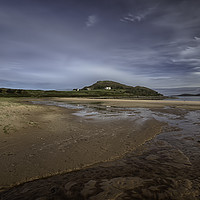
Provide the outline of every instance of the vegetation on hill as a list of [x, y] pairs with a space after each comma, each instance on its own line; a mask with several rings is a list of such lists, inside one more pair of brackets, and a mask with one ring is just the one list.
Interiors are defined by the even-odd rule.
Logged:
[[127, 85], [112, 81], [97, 81], [96, 83], [90, 86], [87, 86], [82, 89], [83, 90], [87, 90], [89, 88], [91, 90], [105, 90], [106, 87], [110, 87], [113, 89], [111, 90], [118, 91], [116, 90], [120, 91], [120, 90], [124, 92], [124, 93], [128, 93], [135, 96], [162, 96], [162, 95], [155, 91], [151, 89], [145, 87], [137, 86], [136, 87], [128, 86]]
[[[46, 91], [42, 90], [30, 90], [14, 89], [0, 88], [0, 97], [89, 97], [108, 98], [135, 98], [150, 99], [148, 98], [154, 99], [158, 99], [163, 98], [163, 95], [162, 95], [155, 91], [145, 87], [136, 86], [136, 87], [127, 86], [116, 82], [110, 81], [99, 81], [91, 86], [85, 87], [79, 91], [62, 91], [50, 90]], [[110, 87], [113, 89], [109, 90], [106, 90], [105, 87]], [[91, 88], [88, 91], [87, 88]]]
[[84, 90], [88, 88], [90, 88], [92, 90], [105, 89], [107, 87], [111, 87], [113, 89], [126, 89], [131, 87], [132, 86], [128, 86], [117, 82], [111, 81], [97, 81], [97, 82], [90, 86], [87, 86], [82, 89]]

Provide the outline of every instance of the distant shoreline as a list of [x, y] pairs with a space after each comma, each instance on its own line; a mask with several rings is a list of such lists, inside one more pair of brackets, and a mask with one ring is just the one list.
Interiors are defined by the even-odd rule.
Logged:
[[149, 108], [164, 107], [168, 106], [171, 107], [171, 106], [180, 108], [191, 109], [200, 109], [200, 101], [189, 101], [167, 100], [140, 100], [122, 99], [110, 99], [92, 98], [51, 98], [52, 100], [59, 101], [79, 103], [95, 103], [100, 102], [104, 105], [111, 106], [130, 107], [140, 107]]

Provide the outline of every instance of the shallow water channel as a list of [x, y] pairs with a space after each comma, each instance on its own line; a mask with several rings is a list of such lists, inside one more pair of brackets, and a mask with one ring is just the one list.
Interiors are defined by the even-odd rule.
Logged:
[[[143, 154], [147, 151], [150, 156], [147, 160], [146, 166], [153, 161], [156, 167], [161, 170], [163, 174], [159, 177], [164, 177], [168, 170], [168, 166], [172, 167], [173, 175], [176, 180], [177, 176], [179, 181], [182, 179], [187, 180], [189, 185], [185, 188], [192, 190], [199, 191], [200, 187], [200, 110], [189, 110], [171, 107], [166, 107], [162, 109], [134, 108], [122, 108], [98, 105], [86, 104], [81, 105], [79, 104], [70, 104], [59, 102], [47, 101], [49, 102], [37, 102], [35, 103], [64, 107], [72, 109], [76, 109], [74, 115], [88, 119], [99, 120], [131, 119], [138, 119], [138, 122], [141, 123], [148, 119], [153, 118], [159, 121], [165, 122], [169, 125], [164, 127], [162, 133], [158, 135], [150, 142], [143, 146], [142, 150]], [[178, 169], [180, 173], [182, 169], [184, 175], [180, 175], [178, 172]], [[165, 164], [159, 166], [160, 162]], [[186, 168], [187, 174], [184, 173]], [[142, 156], [137, 157], [138, 160]], [[154, 158], [149, 158], [154, 155]], [[192, 198], [194, 199], [195, 194]]]
[[187, 154], [190, 154], [190, 156], [194, 156], [195, 152], [191, 151], [197, 151], [197, 153], [200, 153], [200, 110], [193, 110], [179, 109], [177, 113], [176, 108], [170, 107], [166, 107], [162, 109], [135, 108], [123, 108], [108, 106], [103, 106], [99, 104], [71, 104], [63, 102], [49, 101], [33, 101], [32, 104], [43, 104], [53, 106], [63, 107], [69, 109], [74, 109], [73, 115], [87, 119], [98, 120], [104, 120], [129, 119], [138, 120], [138, 122], [142, 122], [148, 119], [153, 118], [159, 121], [166, 122], [170, 128], [165, 128], [162, 133], [156, 137], [159, 139], [164, 140], [169, 142]]

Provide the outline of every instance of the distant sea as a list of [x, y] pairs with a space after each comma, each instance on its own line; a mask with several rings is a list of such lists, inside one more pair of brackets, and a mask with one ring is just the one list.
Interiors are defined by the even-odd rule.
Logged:
[[160, 93], [164, 95], [165, 96], [171, 97], [175, 97], [179, 99], [170, 99], [168, 100], [173, 100], [190, 101], [200, 101], [200, 96], [179, 96], [177, 95], [186, 94], [200, 94], [200, 87], [184, 87], [180, 88], [167, 88], [153, 89]]

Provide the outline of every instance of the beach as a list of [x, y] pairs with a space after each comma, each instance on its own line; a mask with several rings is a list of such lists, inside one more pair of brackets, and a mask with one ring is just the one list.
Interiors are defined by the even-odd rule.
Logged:
[[1, 137], [0, 150], [0, 173], [1, 199], [82, 199], [167, 199], [176, 199], [177, 195], [181, 199], [198, 199], [200, 189], [199, 171], [200, 161], [199, 157], [200, 141], [199, 125], [200, 115], [200, 102], [145, 100], [99, 99], [74, 98], [24, 99], [4, 99], [0, 100], [1, 118], [0, 132]]
[[74, 103], [100, 103], [103, 105], [109, 106], [128, 107], [132, 107], [151, 108], [163, 108], [167, 106], [179, 108], [190, 109], [200, 109], [200, 101], [186, 101], [170, 100], [172, 101], [164, 100], [142, 100], [122, 99], [116, 99], [90, 98], [52, 98], [52, 100], [59, 101], [69, 102]]

